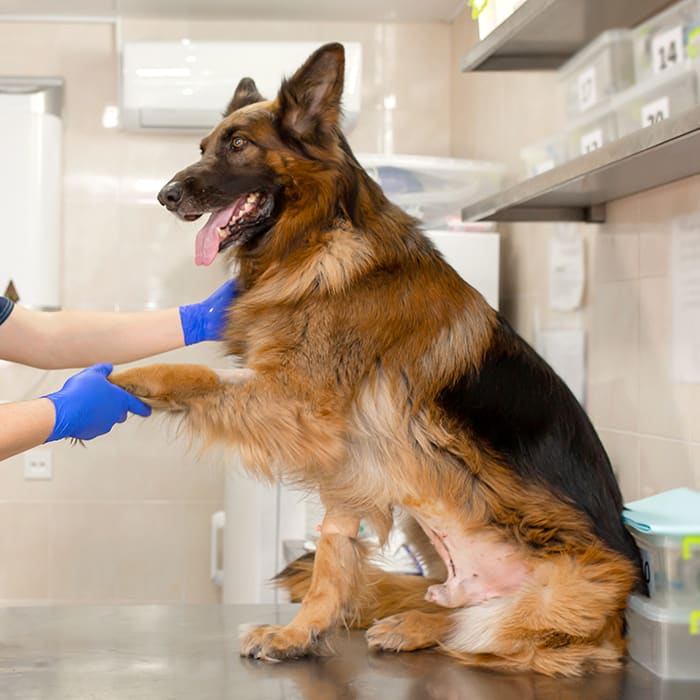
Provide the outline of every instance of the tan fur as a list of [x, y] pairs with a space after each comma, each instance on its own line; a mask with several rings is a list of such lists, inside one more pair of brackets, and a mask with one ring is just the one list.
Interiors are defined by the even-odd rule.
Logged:
[[[623, 656], [622, 621], [625, 600], [635, 581], [634, 566], [594, 536], [590, 522], [570, 503], [540, 485], [517, 477], [500, 455], [480, 449], [467, 430], [452, 421], [438, 405], [439, 392], [469, 372], [478, 371], [495, 333], [498, 318], [477, 292], [461, 280], [402, 211], [390, 204], [371, 180], [345, 153], [334, 129], [338, 106], [315, 115], [319, 143], [306, 143], [309, 158], [286, 146], [275, 125], [308, 130], [310, 119], [287, 94], [298, 83], [320, 89], [308, 76], [315, 60], [331, 61], [327, 52], [308, 62], [282, 89], [277, 99], [236, 109], [236, 98], [223, 122], [203, 141], [204, 156], [189, 174], [217, 163], [220, 141], [237, 128], [254, 144], [241, 157], [241, 169], [266, 168], [275, 172], [287, 199], [272, 229], [250, 246], [233, 250], [241, 294], [231, 308], [224, 341], [229, 352], [243, 357], [247, 370], [229, 381], [204, 367], [161, 365], [131, 369], [113, 376], [113, 381], [156, 407], [184, 413], [185, 424], [202, 442], [234, 445], [250, 473], [297, 484], [318, 491], [326, 508], [340, 516], [366, 519], [383, 540], [391, 527], [394, 506], [423, 519], [442, 519], [464, 535], [511, 548], [528, 572], [527, 582], [512, 594], [460, 609], [445, 610], [423, 600], [429, 579], [386, 575], [368, 566], [361, 546], [351, 538], [335, 534], [321, 536], [313, 570], [303, 563], [291, 567], [284, 578], [295, 599], [304, 598], [300, 613], [288, 626], [255, 628], [243, 635], [241, 653], [267, 660], [328, 651], [328, 633], [341, 623], [370, 627], [369, 644], [380, 649], [413, 649], [437, 644], [466, 663], [568, 676], [618, 666]], [[347, 181], [358, 181], [352, 216], [344, 209], [340, 171]], [[333, 100], [340, 100], [336, 80]]]

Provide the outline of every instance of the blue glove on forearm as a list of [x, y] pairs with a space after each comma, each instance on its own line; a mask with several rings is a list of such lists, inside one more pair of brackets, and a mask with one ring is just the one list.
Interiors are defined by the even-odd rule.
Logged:
[[227, 317], [227, 311], [237, 293], [237, 288], [235, 280], [230, 280], [215, 291], [211, 296], [199, 303], [179, 307], [179, 309], [185, 344], [189, 345], [207, 340], [221, 340]]
[[107, 363], [95, 365], [78, 373], [67, 380], [61, 390], [45, 397], [51, 400], [55, 407], [56, 417], [54, 427], [46, 443], [67, 437], [88, 440], [110, 431], [114, 424], [124, 422], [129, 411], [142, 416], [151, 415], [151, 408], [129, 393], [109, 382], [106, 378], [112, 371], [112, 365]]

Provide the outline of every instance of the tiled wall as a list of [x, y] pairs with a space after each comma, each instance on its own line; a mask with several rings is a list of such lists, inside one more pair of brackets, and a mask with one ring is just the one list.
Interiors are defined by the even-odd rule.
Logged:
[[[449, 29], [448, 25], [190, 22], [124, 21], [117, 32], [111, 24], [0, 23], [0, 75], [60, 75], [66, 79], [64, 174], [63, 302], [66, 308], [131, 310], [187, 303], [204, 297], [224, 279], [225, 269], [197, 269], [192, 262], [195, 225], [181, 224], [155, 204], [154, 193], [174, 172], [198, 156], [198, 135], [130, 133], [102, 128], [103, 107], [117, 102], [117, 34], [124, 39], [264, 39], [347, 40], [363, 42], [363, 116], [350, 140], [357, 152], [396, 152], [449, 155]], [[176, 436], [176, 427], [158, 419], [135, 419], [83, 447], [53, 444], [54, 479], [30, 483], [23, 479], [21, 455], [0, 464], [0, 603], [68, 603], [130, 601], [206, 602], [220, 599], [220, 591], [209, 580], [209, 518], [223, 503], [224, 464], [212, 455], [198, 460]], [[0, 362], [0, 400], [18, 400], [57, 389], [70, 372], [42, 372]], [[226, 364], [215, 345], [177, 351], [157, 360], [207, 363], [221, 366]], [[22, 235], [5, 230], [0, 236]]]
[[[503, 235], [501, 285], [502, 311], [529, 342], [534, 343], [536, 330], [579, 327], [587, 329], [587, 360], [586, 407], [612, 459], [627, 501], [679, 486], [700, 487], [700, 385], [675, 383], [671, 376], [671, 279], [669, 261], [673, 218], [700, 211], [700, 175], [608, 204], [606, 224], [576, 226], [586, 245], [586, 287], [582, 309], [567, 313], [548, 310], [548, 241], [557, 224], [520, 224], [499, 226]], [[485, 157], [509, 163], [514, 170], [518, 168], [520, 147], [554, 131], [564, 122], [563, 101], [555, 74], [542, 73], [459, 73], [459, 60], [467, 48], [477, 40], [476, 29], [465, 12], [452, 24], [452, 152], [461, 157]]]

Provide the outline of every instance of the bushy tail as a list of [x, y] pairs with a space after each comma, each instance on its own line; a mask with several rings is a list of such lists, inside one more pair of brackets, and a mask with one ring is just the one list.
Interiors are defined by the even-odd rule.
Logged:
[[[439, 581], [421, 576], [386, 572], [379, 567], [368, 564], [365, 574], [369, 589], [364, 597], [366, 602], [354, 610], [353, 618], [346, 621], [351, 628], [366, 629], [379, 619], [395, 614], [411, 610], [434, 612], [442, 608], [424, 600], [427, 587]], [[310, 552], [292, 562], [273, 579], [274, 584], [287, 591], [292, 602], [301, 602], [309, 589], [314, 562], [314, 553]]]

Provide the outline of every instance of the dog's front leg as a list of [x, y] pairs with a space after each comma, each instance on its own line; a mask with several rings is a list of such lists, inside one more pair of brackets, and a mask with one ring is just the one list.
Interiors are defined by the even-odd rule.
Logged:
[[311, 654], [323, 654], [329, 651], [327, 636], [340, 621], [353, 614], [353, 609], [362, 593], [367, 589], [363, 581], [363, 548], [356, 538], [359, 526], [359, 519], [342, 515], [327, 514], [321, 527], [321, 535], [317, 543], [310, 588], [304, 599], [300, 610], [291, 623], [283, 627], [271, 626], [243, 627], [241, 638], [241, 655], [273, 661], [298, 657]]
[[155, 408], [170, 411], [184, 411], [197, 399], [215, 392], [222, 382], [216, 371], [200, 365], [186, 364], [153, 364], [123, 370], [110, 375], [109, 380], [133, 394]]

